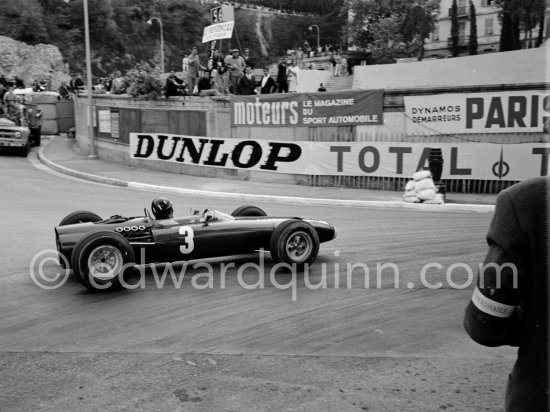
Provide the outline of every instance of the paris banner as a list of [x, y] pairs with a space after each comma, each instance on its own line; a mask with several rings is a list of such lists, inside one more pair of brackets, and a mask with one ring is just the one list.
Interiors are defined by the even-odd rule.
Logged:
[[345, 91], [337, 92], [272, 94], [247, 96], [237, 95], [231, 96], [231, 125], [241, 127], [294, 127], [298, 126], [315, 127], [362, 125], [383, 125], [383, 90], [365, 90], [363, 91]]

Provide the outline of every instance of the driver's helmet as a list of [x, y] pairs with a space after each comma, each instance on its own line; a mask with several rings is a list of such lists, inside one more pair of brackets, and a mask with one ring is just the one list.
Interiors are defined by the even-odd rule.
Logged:
[[163, 197], [157, 197], [152, 201], [151, 208], [154, 215], [156, 219], [168, 219], [173, 217], [173, 202], [168, 199], [169, 198]]

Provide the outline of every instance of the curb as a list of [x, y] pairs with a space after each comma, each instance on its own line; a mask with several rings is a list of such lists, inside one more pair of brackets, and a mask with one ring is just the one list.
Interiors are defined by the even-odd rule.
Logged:
[[494, 211], [494, 205], [458, 204], [449, 203], [443, 204], [432, 204], [428, 205], [417, 203], [413, 203], [390, 201], [348, 200], [344, 199], [316, 198], [308, 198], [288, 196], [262, 195], [189, 189], [136, 182], [129, 182], [114, 178], [100, 176], [71, 169], [53, 162], [44, 155], [44, 151], [48, 144], [41, 146], [38, 152], [38, 159], [47, 167], [58, 172], [77, 178], [99, 183], [145, 191], [159, 191], [169, 193], [206, 197], [221, 197], [228, 199], [251, 201], [268, 201], [282, 203], [290, 203], [304, 205], [314, 204], [318, 206], [338, 206], [351, 207], [376, 208], [409, 209], [427, 212], [449, 212], [462, 211], [488, 213]]

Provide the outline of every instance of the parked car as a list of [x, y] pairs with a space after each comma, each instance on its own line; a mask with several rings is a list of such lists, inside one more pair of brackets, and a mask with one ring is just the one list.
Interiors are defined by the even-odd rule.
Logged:
[[268, 217], [263, 210], [254, 206], [241, 206], [230, 215], [213, 209], [207, 209], [201, 213], [197, 211], [186, 217], [157, 220], [145, 209], [145, 216], [129, 217], [115, 215], [105, 219], [90, 211], [76, 211], [65, 217], [55, 228], [55, 239], [61, 265], [71, 266], [78, 280], [87, 288], [105, 291], [121, 288], [121, 278], [138, 265], [182, 261], [247, 254], [262, 249], [270, 251], [273, 260], [301, 268], [314, 261], [318, 253], [320, 243], [330, 241], [336, 237], [336, 228], [327, 222], [297, 217]]
[[8, 148], [15, 151], [22, 156], [27, 156], [31, 144], [30, 139], [30, 130], [24, 122], [20, 122], [20, 126], [15, 121], [5, 117], [0, 117], [0, 147]]

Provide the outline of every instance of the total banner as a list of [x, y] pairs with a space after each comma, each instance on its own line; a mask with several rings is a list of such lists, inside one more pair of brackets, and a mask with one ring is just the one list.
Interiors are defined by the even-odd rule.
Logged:
[[548, 133], [548, 129], [550, 121], [550, 93], [546, 91], [508, 91], [510, 92], [446, 94], [418, 96], [405, 96], [404, 99], [408, 130], [421, 131], [427, 134], [499, 133], [530, 132]]
[[383, 125], [383, 90], [366, 90], [364, 91], [341, 91], [333, 93], [322, 92], [318, 93], [292, 93], [244, 96], [238, 95], [231, 96], [231, 126], [275, 127], [302, 126], [334, 126], [357, 125]]
[[411, 177], [416, 171], [429, 168], [429, 155], [432, 148], [440, 149], [443, 157], [442, 179], [513, 180], [523, 180], [530, 177], [548, 175], [548, 164], [550, 148], [547, 144], [517, 144], [451, 143], [430, 143], [350, 142], [352, 143], [299, 141], [293, 142], [216, 138], [161, 134], [130, 133], [130, 158], [169, 162], [189, 165], [307, 175], [377, 176], [384, 177]]

